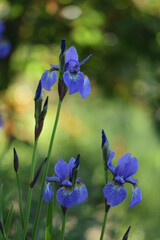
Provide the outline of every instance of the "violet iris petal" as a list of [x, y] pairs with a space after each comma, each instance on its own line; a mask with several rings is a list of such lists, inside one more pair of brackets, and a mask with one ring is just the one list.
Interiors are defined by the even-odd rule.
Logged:
[[133, 184], [132, 189], [132, 199], [130, 203], [129, 208], [131, 208], [137, 204], [142, 200], [141, 191], [139, 186], [134, 186]]
[[43, 199], [47, 202], [50, 202], [53, 195], [53, 191], [51, 183], [47, 182], [49, 183], [45, 183], [45, 187], [42, 194]]
[[74, 73], [70, 73], [69, 69], [68, 71], [64, 72], [63, 77], [65, 83], [69, 90], [70, 95], [71, 94], [75, 94], [74, 93], [79, 91], [79, 88], [80, 90], [83, 86], [84, 81], [84, 77], [82, 72]]
[[10, 54], [11, 50], [11, 46], [10, 42], [6, 41], [0, 41], [0, 58], [5, 58], [6, 57]]
[[47, 90], [50, 91], [53, 84], [56, 82], [57, 78], [57, 73], [56, 71], [46, 70], [43, 74], [41, 78], [42, 87]]
[[129, 162], [125, 164], [123, 178], [124, 176], [124, 180], [125, 179], [133, 175], [138, 171], [138, 167], [139, 167], [138, 161], [136, 157], [133, 157], [132, 159], [131, 157]]
[[69, 180], [72, 180], [72, 172], [74, 164], [76, 160], [73, 158], [71, 158], [69, 162]]
[[55, 165], [54, 170], [56, 174], [61, 180], [61, 181], [66, 180], [64, 179], [68, 176], [69, 172], [69, 168], [68, 165], [63, 159], [59, 159], [57, 163]]
[[57, 192], [57, 200], [63, 207], [70, 208], [75, 205], [77, 204], [81, 204], [84, 200], [85, 201], [88, 196], [88, 192], [86, 187], [85, 185], [80, 183], [75, 187], [74, 188], [70, 187], [61, 187]]
[[125, 199], [127, 194], [126, 191], [125, 187], [124, 186], [120, 186], [116, 184], [112, 183], [114, 182], [108, 182], [110, 183], [106, 184], [103, 190], [105, 198], [106, 198], [107, 202], [108, 205], [115, 206], [119, 204]]
[[84, 82], [82, 86], [83, 87], [79, 89], [79, 94], [83, 97], [81, 98], [85, 98], [91, 93], [91, 89], [90, 82], [87, 76], [84, 77]]

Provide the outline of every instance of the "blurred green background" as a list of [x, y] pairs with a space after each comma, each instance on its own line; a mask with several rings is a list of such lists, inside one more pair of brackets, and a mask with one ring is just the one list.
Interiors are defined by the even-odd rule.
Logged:
[[[4, 123], [3, 127], [0, 131], [0, 183], [4, 185], [1, 194], [0, 207], [5, 221], [11, 202], [14, 201], [14, 213], [10, 239], [20, 239], [19, 219], [18, 198], [15, 174], [13, 170], [13, 147], [16, 147], [20, 160], [20, 176], [22, 188], [23, 204], [24, 210], [27, 194], [33, 143], [34, 121], [34, 95], [39, 80], [44, 70], [49, 69], [49, 63], [58, 64], [59, 47], [61, 38], [66, 38], [68, 48], [73, 45], [77, 48], [80, 61], [92, 53], [92, 58], [80, 69], [88, 75], [91, 82], [91, 95], [84, 101], [77, 93], [71, 96], [67, 93], [63, 103], [52, 155], [52, 163], [48, 174], [53, 175], [54, 165], [58, 158], [62, 158], [67, 161], [79, 153], [81, 154], [81, 166], [79, 174], [88, 187], [89, 197], [86, 202], [69, 210], [66, 233], [66, 239], [99, 239], [104, 211], [103, 187], [105, 183], [103, 171], [103, 165], [101, 149], [101, 130], [104, 129], [110, 142], [110, 148], [116, 152], [116, 156], [113, 162], [115, 165], [120, 156], [128, 152], [139, 159], [139, 170], [137, 176], [142, 192], [142, 202], [130, 210], [128, 206], [132, 195], [131, 186], [127, 186], [127, 198], [122, 204], [110, 210], [105, 236], [106, 240], [114, 240], [121, 239], [128, 226], [131, 225], [130, 240], [160, 240], [160, 230], [159, 226], [160, 214], [160, 192], [159, 188], [160, 174], [160, 41], [160, 0], [99, 0], [78, 1], [68, 0], [0, 0], [0, 19], [6, 23], [6, 36], [12, 45], [12, 53], [5, 59], [0, 59], [0, 110]], [[47, 153], [58, 101], [57, 88], [57, 83], [50, 92], [43, 91], [45, 96], [49, 95], [49, 109], [39, 143], [36, 167], [43, 160]], [[28, 236], [30, 236], [41, 182], [39, 178], [39, 183], [35, 186], [34, 191]], [[61, 224], [61, 210], [57, 203], [53, 229], [54, 239], [58, 239], [59, 231]], [[37, 236], [39, 240], [44, 239], [46, 205], [44, 202]], [[14, 235], [18, 228], [18, 235]]]

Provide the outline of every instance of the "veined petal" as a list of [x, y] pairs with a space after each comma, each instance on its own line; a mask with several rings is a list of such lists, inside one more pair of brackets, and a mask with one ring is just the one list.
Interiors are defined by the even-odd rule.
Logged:
[[138, 171], [138, 167], [139, 167], [138, 161], [136, 157], [132, 157], [134, 158], [130, 158], [129, 162], [126, 163], [124, 169], [124, 173], [123, 175], [124, 179], [125, 179], [133, 175]]
[[88, 198], [88, 192], [86, 187], [85, 184], [81, 183], [80, 183], [76, 185], [76, 190], [77, 188], [78, 194], [77, 203], [75, 204], [80, 204]]
[[69, 180], [72, 180], [72, 172], [75, 161], [76, 161], [75, 158], [71, 158], [68, 165], [69, 165]]
[[115, 176], [123, 176], [125, 169], [126, 162], [127, 163], [130, 161], [131, 155], [132, 154], [128, 153], [124, 155], [118, 160], [116, 169], [115, 170]]
[[[74, 60], [78, 61], [78, 54], [76, 48], [73, 46], [71, 47], [66, 51], [65, 56], [65, 63], [69, 62], [70, 59], [74, 59]], [[73, 63], [72, 61], [70, 64], [70, 67], [74, 67], [75, 65], [74, 61]]]
[[51, 89], [51, 88], [56, 81], [57, 79], [57, 72], [55, 71], [46, 70], [43, 74], [41, 78], [42, 87], [47, 90], [50, 91]]
[[70, 73], [69, 71], [65, 71], [63, 75], [63, 78], [65, 83], [69, 90], [70, 95], [71, 94], [75, 94], [74, 93], [79, 91], [82, 87], [84, 82], [84, 77], [82, 72], [74, 73]]
[[67, 163], [62, 159], [59, 159], [57, 163], [55, 165], [54, 170], [56, 174], [61, 180], [61, 181], [65, 180], [66, 176], [67, 177], [69, 173], [69, 167]]
[[133, 184], [132, 189], [132, 198], [131, 202], [129, 206], [129, 208], [131, 208], [135, 205], [139, 203], [142, 199], [140, 187], [136, 185], [135, 187]]
[[78, 195], [78, 190], [77, 192], [76, 188], [68, 187], [61, 187], [57, 192], [57, 200], [63, 207], [70, 208], [77, 203]]
[[82, 97], [82, 98], [86, 98], [91, 92], [90, 82], [87, 76], [85, 74], [84, 78], [84, 82], [81, 89], [80, 88], [79, 93]]
[[72, 187], [64, 187], [60, 188], [57, 192], [57, 200], [63, 207], [70, 208], [75, 205], [77, 204], [81, 204], [84, 200], [85, 201], [88, 196], [88, 192], [86, 186], [84, 184], [80, 183], [78, 183], [74, 188]]
[[125, 199], [127, 194], [126, 191], [125, 187], [123, 186], [118, 186], [120, 185], [113, 183], [115, 182], [110, 182], [106, 184], [103, 190], [105, 198], [106, 198], [107, 202], [108, 205], [115, 206], [119, 204]]
[[43, 199], [47, 202], [50, 202], [53, 195], [53, 191], [52, 186], [49, 182], [47, 183], [45, 183], [45, 187], [42, 194]]

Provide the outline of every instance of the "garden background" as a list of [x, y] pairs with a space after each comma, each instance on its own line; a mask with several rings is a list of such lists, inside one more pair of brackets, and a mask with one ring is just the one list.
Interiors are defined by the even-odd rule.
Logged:
[[[89, 197], [84, 203], [69, 210], [66, 231], [66, 239], [99, 239], [104, 213], [104, 204], [103, 187], [105, 183], [103, 171], [103, 164], [101, 146], [101, 129], [105, 129], [111, 148], [116, 154], [113, 164], [126, 152], [130, 152], [139, 159], [139, 170], [137, 176], [142, 193], [142, 202], [129, 210], [129, 203], [131, 199], [131, 187], [128, 185], [127, 198], [123, 203], [110, 210], [106, 231], [106, 240], [114, 240], [121, 239], [128, 226], [132, 225], [129, 240], [160, 240], [160, 189], [159, 185], [160, 179], [160, 0], [111, 0], [83, 0], [79, 1], [67, 0], [0, 0], [0, 20], [4, 21], [6, 25], [5, 35], [12, 45], [11, 55], [4, 59], [0, 59], [0, 113], [3, 119], [3, 126], [0, 130], [0, 184], [2, 184], [0, 198], [0, 209], [5, 219], [12, 200], [14, 203], [14, 212], [10, 237], [14, 235], [19, 224], [18, 194], [16, 186], [16, 178], [13, 166], [13, 147], [16, 147], [20, 162], [19, 176], [21, 180], [23, 203], [23, 209], [25, 209], [29, 179], [29, 171], [31, 162], [34, 131], [34, 95], [39, 80], [44, 70], [49, 69], [49, 63], [58, 64], [58, 60], [61, 38], [66, 38], [67, 48], [74, 45], [78, 51], [80, 61], [92, 53], [92, 58], [80, 69], [88, 75], [91, 83], [91, 95], [84, 100], [77, 94], [71, 95], [67, 94], [63, 102], [57, 131], [52, 154], [52, 162], [48, 175], [54, 174], [54, 165], [59, 157], [67, 161], [81, 153], [81, 162], [80, 175], [88, 189]], [[44, 96], [49, 95], [49, 108], [42, 133], [40, 137], [36, 167], [46, 157], [58, 101], [57, 84], [52, 87], [52, 92], [44, 91]], [[34, 188], [29, 230], [31, 232], [40, 186], [40, 179]], [[46, 203], [44, 201], [37, 239], [44, 239]], [[61, 223], [61, 208], [56, 204], [57, 210], [53, 228], [56, 239]], [[20, 239], [19, 231], [15, 239]]]

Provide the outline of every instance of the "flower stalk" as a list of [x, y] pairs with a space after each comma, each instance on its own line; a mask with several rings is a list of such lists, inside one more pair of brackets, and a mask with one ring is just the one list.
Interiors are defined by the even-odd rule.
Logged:
[[61, 236], [61, 240], [64, 240], [65, 227], [66, 223], [67, 212], [67, 208], [66, 208], [62, 206], [63, 218], [62, 223]]
[[57, 127], [60, 113], [61, 107], [61, 102], [60, 99], [58, 105], [57, 110], [55, 122], [54, 124], [52, 133], [49, 147], [48, 152], [48, 160], [47, 160], [43, 174], [41, 187], [40, 194], [38, 202], [38, 205], [35, 219], [32, 233], [32, 240], [34, 240], [36, 235], [36, 232], [39, 220], [40, 213], [41, 209], [42, 201], [42, 193], [44, 188], [46, 176], [49, 168], [50, 163], [50, 159], [53, 146], [53, 144], [54, 140]]
[[[32, 188], [29, 187], [27, 201], [26, 210], [24, 223], [24, 227], [22, 239], [25, 240], [26, 236], [28, 223], [29, 219], [30, 210], [31, 206], [32, 192]], [[31, 182], [34, 176], [35, 164], [36, 154], [37, 152], [38, 138], [34, 143], [33, 151], [32, 160], [31, 172], [30, 177]]]
[[110, 207], [111, 206], [107, 204], [106, 199], [105, 202], [105, 211], [104, 218], [103, 222], [102, 227], [100, 238], [100, 240], [103, 240], [105, 230], [106, 226], [107, 218]]

